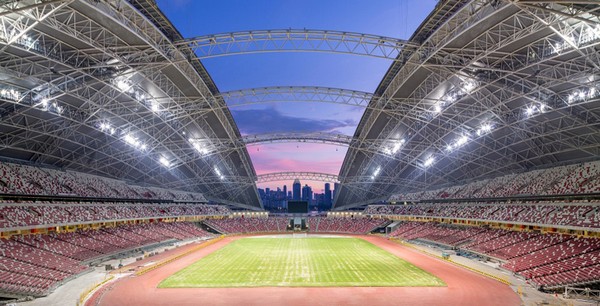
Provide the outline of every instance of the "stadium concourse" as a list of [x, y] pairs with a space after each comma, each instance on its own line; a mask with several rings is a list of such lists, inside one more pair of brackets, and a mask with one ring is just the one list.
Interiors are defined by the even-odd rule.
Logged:
[[[298, 29], [247, 31], [184, 37], [154, 0], [0, 0], [0, 304], [47, 305], [195, 305], [199, 304], [378, 305], [486, 305], [583, 304], [600, 297], [600, 3], [596, 0], [561, 1], [527, 0], [440, 0], [408, 39], [344, 31]], [[327, 53], [389, 61], [388, 68], [374, 92], [317, 86], [273, 86], [221, 92], [204, 65], [206, 59], [273, 52]], [[284, 102], [329, 103], [359, 109], [362, 116], [352, 135], [328, 131], [270, 131], [264, 135], [241, 132], [231, 107]], [[345, 156], [336, 174], [284, 169], [269, 174], [259, 170], [247, 146], [291, 142], [343, 146]], [[287, 213], [264, 206], [259, 185], [297, 179], [334, 183], [334, 197], [328, 184], [323, 195], [331, 205], [327, 211]], [[286, 195], [281, 207], [300, 199]]]

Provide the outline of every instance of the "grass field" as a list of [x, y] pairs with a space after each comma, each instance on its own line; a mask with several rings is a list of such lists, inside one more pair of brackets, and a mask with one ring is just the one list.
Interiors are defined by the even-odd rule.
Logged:
[[243, 238], [235, 241], [174, 274], [160, 283], [158, 288], [183, 287], [250, 287], [283, 286], [313, 287], [362, 286], [445, 286], [444, 282], [436, 277], [362, 239], [350, 238]]

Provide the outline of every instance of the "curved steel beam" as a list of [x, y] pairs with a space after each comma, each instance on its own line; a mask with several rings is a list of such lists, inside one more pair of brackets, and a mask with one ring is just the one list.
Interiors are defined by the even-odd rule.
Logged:
[[228, 107], [235, 107], [245, 105], [278, 102], [317, 102], [341, 104], [366, 108], [374, 96], [372, 93], [347, 89], [323, 87], [311, 86], [275, 86], [269, 87], [252, 88], [223, 92], [219, 95], [227, 102]]
[[277, 172], [275, 173], [269, 173], [258, 175], [256, 178], [258, 183], [262, 183], [275, 181], [290, 180], [298, 179], [305, 180], [309, 180], [318, 181], [339, 183], [338, 176], [333, 174], [322, 173], [314, 172]]
[[255, 145], [262, 143], [272, 143], [295, 142], [306, 142], [328, 144], [349, 146], [353, 138], [352, 136], [344, 135], [345, 134], [319, 132], [309, 133], [297, 133], [293, 132], [291, 133], [281, 133], [263, 134], [247, 135], [242, 137], [242, 141], [248, 146]]
[[[440, 99], [422, 99], [418, 101], [411, 98], [385, 98], [376, 96], [372, 93], [348, 89], [311, 86], [275, 86], [271, 87], [266, 87], [252, 88], [223, 92], [219, 95], [215, 96], [215, 99], [224, 100], [228, 108], [233, 108], [248, 105], [285, 102], [320, 103], [327, 103], [338, 104], [380, 111], [387, 115], [396, 117], [403, 116], [408, 116], [421, 120], [418, 116], [418, 112], [428, 111], [425, 106], [414, 106], [415, 102], [425, 101], [436, 103]], [[197, 102], [193, 100], [185, 102], [192, 107]]]
[[[281, 133], [273, 133], [244, 135], [238, 140], [233, 141], [223, 138], [203, 138], [195, 139], [207, 150], [201, 154], [205, 157], [216, 154], [226, 154], [232, 150], [242, 147], [249, 147], [255, 145], [266, 143], [276, 144], [283, 143], [311, 143], [350, 147], [371, 155], [376, 154], [386, 158], [402, 161], [402, 155], [400, 149], [405, 143], [397, 139], [370, 139], [366, 140], [361, 143], [357, 143], [355, 137], [339, 133], [317, 132], [283, 132]], [[177, 151], [180, 156], [184, 156], [191, 152]]]
[[[351, 147], [367, 153], [377, 154], [392, 159], [401, 160], [401, 156], [397, 153], [404, 143], [393, 139], [371, 139], [362, 142], [362, 146], [359, 146], [354, 137], [338, 133], [314, 132], [291, 132], [287, 133], [280, 133], [262, 134], [246, 135], [242, 137], [242, 143], [246, 146], [250, 146], [265, 143], [288, 143], [295, 142], [324, 144]], [[218, 143], [218, 140], [212, 140], [211, 143]]]
[[395, 38], [360, 33], [320, 30], [294, 29], [277, 29], [273, 30], [263, 30], [236, 32], [207, 35], [182, 40], [175, 43], [178, 48], [190, 48], [200, 59], [239, 54], [275, 52], [317, 52], [350, 54], [395, 60], [400, 51], [405, 48], [411, 48], [415, 49], [419, 47], [417, 43]]

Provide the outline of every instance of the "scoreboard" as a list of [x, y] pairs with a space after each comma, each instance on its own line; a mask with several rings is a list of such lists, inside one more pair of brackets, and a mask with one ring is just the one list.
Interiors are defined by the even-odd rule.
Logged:
[[288, 213], [308, 214], [308, 201], [288, 201]]

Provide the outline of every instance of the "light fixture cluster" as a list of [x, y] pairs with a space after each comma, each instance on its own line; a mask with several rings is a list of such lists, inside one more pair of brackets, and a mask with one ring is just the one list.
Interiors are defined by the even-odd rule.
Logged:
[[526, 116], [530, 117], [536, 114], [546, 112], [549, 108], [550, 107], [543, 103], [535, 103], [537, 104], [532, 104], [526, 107], [524, 112]]
[[476, 132], [477, 136], [481, 136], [486, 134], [492, 131], [494, 127], [493, 126], [491, 123], [484, 123], [478, 128]]
[[62, 114], [64, 110], [64, 107], [59, 105], [56, 101], [54, 101], [48, 106], [48, 110], [53, 111], [59, 114]]
[[100, 130], [111, 135], [114, 135], [116, 131], [117, 130], [108, 123], [104, 122], [105, 123], [101, 123], [99, 127]]
[[470, 139], [470, 138], [467, 134], [463, 134], [452, 142], [451, 144], [447, 145], [446, 150], [449, 152], [451, 152], [465, 145]]
[[469, 93], [475, 89], [478, 85], [478, 83], [472, 80], [468, 80], [463, 83], [463, 90], [467, 93]]
[[[600, 24], [593, 27], [585, 22], [580, 24], [571, 26], [574, 27], [582, 25], [581, 30], [578, 34], [575, 30], [572, 34], [563, 35], [563, 41], [554, 43], [550, 45], [550, 54], [559, 54], [563, 51], [568, 49], [573, 48], [579, 49], [581, 45], [593, 42], [600, 39]], [[558, 30], [551, 26], [556, 32], [560, 32]]]
[[[143, 152], [147, 152], [148, 148], [146, 144], [138, 138], [132, 133], [124, 131], [114, 127], [110, 123], [106, 122], [102, 122], [97, 126], [99, 130], [109, 135], [113, 135], [121, 133], [123, 135], [121, 138], [125, 143], [138, 150]], [[167, 168], [171, 168], [174, 164], [168, 158], [163, 155], [158, 157], [158, 162], [162, 165]]]
[[146, 144], [145, 144], [137, 138], [131, 133], [126, 133], [123, 137], [122, 139], [128, 144], [133, 147], [141, 151], [145, 151], [148, 149], [147, 148]]
[[118, 77], [113, 82], [116, 87], [124, 93], [128, 94], [131, 97], [140, 103], [146, 106], [155, 113], [161, 113], [161, 107], [159, 103], [140, 89], [136, 88], [128, 78], [124, 77]]
[[581, 32], [580, 36], [580, 40], [579, 38], [580, 43], [588, 43], [600, 39], [600, 24], [596, 24], [596, 25], [597, 26], [593, 27], [586, 23], [587, 27]]
[[0, 96], [1, 98], [15, 101], [19, 101], [22, 95], [18, 90], [11, 88], [2, 88], [4, 89], [0, 89]]
[[123, 92], [127, 92], [129, 93], [133, 92], [131, 83], [128, 79], [124, 77], [119, 77], [121, 78], [117, 78], [114, 80], [114, 84]]
[[225, 177], [220, 170], [216, 167], [214, 167], [214, 170], [218, 177], [222, 180], [226, 179], [225, 178]]
[[457, 101], [463, 97], [467, 94], [472, 92], [479, 85], [475, 80], [468, 79], [461, 83], [461, 88], [456, 88], [447, 92], [440, 100], [435, 103], [431, 109], [432, 117], [434, 117], [439, 114], [447, 107]]
[[171, 162], [165, 157], [164, 156], [160, 156], [159, 161], [162, 165], [168, 168], [171, 166]]
[[34, 39], [26, 34], [24, 35], [22, 35], [17, 41], [17, 43], [22, 45], [26, 47], [28, 49], [37, 49], [38, 45], [37, 40]]
[[401, 139], [401, 140], [393, 140], [389, 147], [385, 147], [383, 150], [383, 152], [387, 155], [391, 155], [389, 156], [396, 154], [404, 144], [405, 143], [405, 139]]
[[[430, 120], [442, 113], [444, 109], [459, 100], [466, 95], [470, 93], [480, 85], [477, 81], [470, 79], [464, 79], [460, 86], [451, 89], [434, 104], [428, 114], [427, 112], [423, 113], [422, 117]], [[447, 146], [447, 151], [451, 152], [462, 146], [468, 142], [470, 138], [466, 133]], [[398, 152], [398, 150], [407, 142], [403, 139], [389, 147], [384, 148], [383, 152], [388, 155], [392, 155]], [[490, 124], [485, 124], [476, 131], [478, 137], [479, 136], [489, 133], [494, 127]], [[435, 157], [431, 154], [427, 159], [422, 162], [424, 168], [430, 167], [435, 161]], [[378, 172], [377, 170], [371, 177], [373, 179], [377, 176]]]
[[[201, 141], [197, 139], [189, 138], [188, 140], [194, 149], [202, 155], [205, 155], [209, 153], [209, 152], [208, 148], [204, 145], [203, 145]], [[183, 132], [184, 134], [186, 133], [184, 132]]]
[[597, 97], [600, 93], [595, 87], [591, 87], [587, 89], [581, 89], [575, 90], [568, 95], [567, 98], [567, 103], [569, 104], [577, 102], [583, 101]]
[[[429, 113], [425, 112], [422, 118], [432, 119], [439, 114], [442, 113], [445, 108], [459, 100], [466, 95], [474, 91], [479, 85], [477, 81], [467, 78], [468, 79], [463, 79], [462, 83], [457, 87], [451, 89], [435, 103], [429, 111]], [[468, 143], [471, 139], [470, 133], [465, 133], [451, 143], [447, 145], [446, 149], [448, 152], [452, 152]], [[389, 146], [384, 148], [383, 151], [386, 155], [392, 155], [398, 152], [400, 148], [407, 142], [403, 139]], [[492, 131], [494, 127], [492, 123], [483, 123], [475, 132], [477, 137], [485, 135]], [[428, 168], [435, 163], [435, 155], [429, 155], [421, 164], [424, 168]], [[372, 180], [376, 177], [380, 170], [379, 166], [371, 176]]]
[[[449, 153], [453, 152], [469, 143], [474, 138], [483, 136], [489, 133], [494, 130], [494, 124], [490, 122], [486, 122], [481, 124], [477, 130], [473, 132], [465, 132], [463, 133], [446, 146], [446, 152]], [[429, 157], [424, 160], [422, 164], [424, 168], [430, 167], [435, 161], [434, 155], [429, 155]]]
[[435, 160], [435, 157], [434, 156], [430, 156], [423, 162], [423, 166], [426, 168], [429, 167], [434, 164]]
[[381, 166], [378, 166], [374, 171], [372, 175], [371, 174], [371, 179], [373, 180], [380, 174], [381, 170]]
[[574, 46], [574, 40], [571, 38], [569, 38], [570, 41], [565, 40], [562, 42], [558, 42], [553, 45], [550, 46], [552, 46], [552, 50], [551, 54], [559, 54], [563, 51], [572, 47], [573, 44]]

